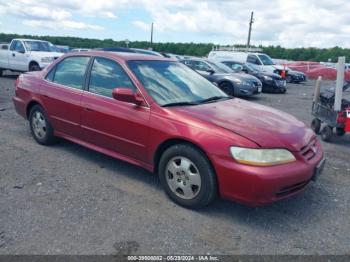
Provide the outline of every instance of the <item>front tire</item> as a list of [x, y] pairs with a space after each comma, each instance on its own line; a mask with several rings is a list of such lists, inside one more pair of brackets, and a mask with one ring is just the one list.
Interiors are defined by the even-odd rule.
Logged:
[[319, 134], [321, 126], [321, 122], [318, 118], [314, 118], [311, 123], [311, 129], [317, 134]]
[[219, 83], [219, 88], [228, 95], [230, 96], [234, 96], [235, 95], [234, 92], [234, 88], [233, 84], [232, 84], [228, 82], [224, 82], [220, 84]]
[[217, 186], [215, 173], [207, 157], [199, 150], [193, 146], [186, 144], [177, 144], [167, 149], [163, 154], [160, 160], [159, 167], [159, 172], [160, 180], [168, 197], [178, 204], [187, 208], [197, 209], [206, 206], [214, 200], [217, 194]]
[[53, 130], [52, 126], [49, 121], [47, 115], [44, 110], [40, 105], [36, 105], [31, 108], [29, 116], [30, 128], [33, 137], [39, 144], [44, 145], [51, 145], [57, 142], [58, 138], [53, 135]]
[[31, 63], [29, 67], [29, 71], [40, 71], [41, 70], [38, 64], [36, 63]]
[[328, 142], [331, 140], [333, 134], [332, 130], [333, 131], [332, 127], [328, 126], [324, 126], [321, 131], [321, 137], [323, 141]]

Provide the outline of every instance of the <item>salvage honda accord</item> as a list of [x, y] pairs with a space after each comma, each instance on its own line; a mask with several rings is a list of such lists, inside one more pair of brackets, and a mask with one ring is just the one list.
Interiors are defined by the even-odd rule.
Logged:
[[165, 58], [135, 54], [95, 51], [68, 54], [58, 59], [43, 71], [21, 74], [16, 82], [13, 100], [17, 112], [29, 121], [32, 135], [39, 144], [46, 145], [55, 143], [59, 137], [69, 140], [105, 154], [137, 165], [158, 174], [168, 196], [178, 204], [191, 208], [198, 208], [209, 204], [217, 196], [254, 206], [266, 204], [291, 196], [302, 191], [308, 183], [316, 177], [323, 168], [324, 156], [320, 143], [312, 131], [292, 116], [274, 109], [228, 96], [217, 87], [201, 76], [181, 63]]

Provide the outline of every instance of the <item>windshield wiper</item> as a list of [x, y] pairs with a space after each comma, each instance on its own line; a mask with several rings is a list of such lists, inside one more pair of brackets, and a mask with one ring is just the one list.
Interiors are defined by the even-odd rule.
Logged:
[[198, 103], [194, 102], [187, 102], [183, 101], [185, 102], [178, 102], [170, 103], [162, 105], [162, 107], [166, 107], [177, 106], [183, 106], [190, 105], [188, 106], [198, 105]]
[[230, 99], [233, 97], [229, 96], [212, 96], [214, 97], [210, 97], [206, 99], [200, 101], [197, 103], [201, 103], [200, 104], [212, 102], [225, 99], [226, 101], [226, 99]]

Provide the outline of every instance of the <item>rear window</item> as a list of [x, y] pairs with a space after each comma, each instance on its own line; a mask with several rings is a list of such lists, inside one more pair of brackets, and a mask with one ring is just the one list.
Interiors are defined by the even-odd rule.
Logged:
[[[56, 70], [51, 70], [49, 74], [47, 75], [46, 79], [53, 82], [70, 87], [78, 89], [83, 89], [85, 79], [85, 75], [88, 63], [89, 63], [90, 57], [82, 56], [77, 56], [75, 57], [69, 57], [60, 62], [56, 67]], [[52, 71], [56, 71], [52, 74], [51, 76]]]

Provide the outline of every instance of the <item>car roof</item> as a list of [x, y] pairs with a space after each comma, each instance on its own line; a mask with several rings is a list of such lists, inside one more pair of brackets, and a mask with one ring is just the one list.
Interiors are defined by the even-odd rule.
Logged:
[[49, 41], [34, 39], [30, 39], [20, 38], [16, 38], [12, 40], [26, 41], [34, 41], [45, 42], [49, 42]]
[[83, 55], [94, 56], [103, 56], [114, 57], [117, 59], [127, 61], [137, 60], [146, 61], [176, 61], [176, 60], [159, 56], [154, 56], [137, 53], [124, 52], [120, 52], [106, 51], [90, 50], [92, 51], [85, 51], [77, 53], [71, 53], [67, 56], [79, 56]]

